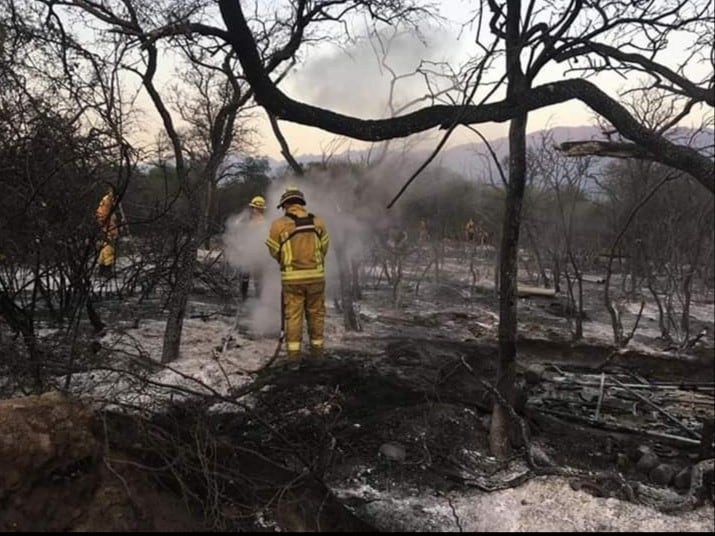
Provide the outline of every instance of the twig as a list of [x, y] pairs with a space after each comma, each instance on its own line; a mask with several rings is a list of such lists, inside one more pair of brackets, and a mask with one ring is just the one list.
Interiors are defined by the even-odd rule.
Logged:
[[212, 353], [212, 355], [223, 375], [227, 383], [227, 384], [229, 391], [233, 387], [227, 374], [223, 366], [220, 361], [219, 357], [219, 353], [215, 349]]

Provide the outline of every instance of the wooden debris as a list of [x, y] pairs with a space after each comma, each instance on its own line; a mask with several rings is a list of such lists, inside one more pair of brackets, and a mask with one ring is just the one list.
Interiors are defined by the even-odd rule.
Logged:
[[[531, 381], [531, 395], [528, 406], [538, 411], [596, 428], [642, 435], [663, 439], [682, 448], [692, 448], [700, 445], [701, 435], [695, 423], [699, 420], [713, 420], [713, 394], [715, 382], [653, 382], [628, 370], [611, 372], [580, 368], [571, 371], [568, 366], [548, 364], [538, 377], [541, 382]], [[709, 444], [712, 452], [712, 432], [704, 429], [703, 433], [711, 438]]]
[[625, 386], [615, 378], [609, 378], [609, 379], [625, 389], [632, 394], [663, 415], [683, 430], [689, 435], [696, 437], [700, 437], [697, 433], [685, 425], [679, 420], [658, 406], [647, 398], [639, 394], [633, 390]]

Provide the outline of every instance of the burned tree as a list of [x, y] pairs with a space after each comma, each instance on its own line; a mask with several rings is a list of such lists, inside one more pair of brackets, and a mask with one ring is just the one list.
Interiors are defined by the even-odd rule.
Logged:
[[[81, 320], [85, 308], [95, 333], [105, 326], [94, 306], [94, 293], [91, 280], [96, 261], [99, 230], [95, 223], [94, 208], [109, 183], [116, 186], [120, 198], [131, 170], [132, 156], [122, 138], [123, 103], [115, 82], [116, 70], [104, 67], [101, 59], [88, 53], [59, 30], [51, 17], [44, 32], [36, 32], [34, 14], [18, 3], [2, 3], [9, 16], [0, 19], [4, 41], [0, 42], [0, 66], [1, 70], [0, 113], [2, 134], [0, 161], [3, 195], [0, 204], [0, 274], [1, 312], [11, 329], [23, 337], [27, 358], [9, 364], [11, 376], [16, 376], [22, 389], [24, 372], [30, 370], [34, 390], [43, 387], [44, 365], [55, 349], [38, 341], [39, 322], [50, 322], [62, 329], [58, 338], [65, 360], [72, 361]], [[112, 49], [118, 58], [122, 58], [122, 48]], [[93, 120], [92, 128], [86, 123], [90, 116]]]
[[[85, 46], [100, 52], [105, 44], [104, 35], [115, 35], [132, 54], [121, 63], [122, 68], [136, 76], [158, 116], [169, 146], [178, 188], [175, 198], [168, 203], [181, 203], [184, 214], [175, 223], [173, 231], [177, 238], [176, 261], [173, 270], [172, 284], [167, 301], [167, 320], [161, 361], [168, 362], [178, 358], [184, 314], [195, 271], [197, 251], [201, 243], [212, 204], [211, 198], [218, 170], [234, 139], [236, 111], [249, 99], [250, 92], [242, 92], [231, 64], [231, 54], [224, 54], [225, 61], [221, 65], [210, 64], [206, 51], [211, 48], [220, 49], [229, 38], [225, 31], [194, 20], [206, 14], [200, 2], [166, 2], [161, 5], [118, 1], [99, 4], [84, 1], [68, 2], [42, 1], [63, 34], [72, 35], [74, 28], [71, 19], [73, 13], [81, 14], [91, 20], [94, 40]], [[208, 123], [204, 129], [208, 153], [203, 155], [198, 167], [191, 157], [187, 138], [177, 125], [179, 115], [172, 108], [171, 100], [159, 83], [158, 72], [169, 64], [163, 59], [177, 47], [196, 68], [207, 73], [216, 72], [227, 78], [226, 103], [218, 110], [208, 110]], [[260, 40], [265, 37], [270, 57], [262, 67], [268, 72], [274, 72], [292, 57], [291, 47], [274, 47], [269, 41], [282, 31], [281, 21], [277, 20], [272, 28], [267, 28]], [[210, 74], [205, 74], [204, 82], [210, 79]]]
[[551, 274], [555, 291], [561, 290], [560, 280], [563, 276], [566, 282], [567, 302], [565, 312], [570, 324], [574, 340], [582, 339], [584, 314], [583, 281], [584, 270], [590, 267], [590, 260], [598, 253], [599, 229], [597, 225], [599, 217], [597, 207], [587, 193], [587, 183], [593, 180], [592, 163], [589, 159], [578, 160], [568, 159], [554, 149], [552, 136], [546, 133], [528, 154], [532, 167], [532, 195], [527, 203], [528, 217], [525, 226], [532, 245], [537, 253], [539, 248], [532, 227], [538, 230], [539, 240], [545, 247], [552, 261], [553, 268]]
[[[500, 339], [500, 358], [499, 389], [508, 399], [516, 352], [516, 258], [525, 170], [525, 133], [527, 112], [577, 98], [609, 121], [620, 134], [651, 153], [662, 163], [691, 175], [712, 193], [715, 189], [713, 160], [685, 145], [676, 144], [639, 122], [617, 100], [583, 77], [570, 78], [535, 86], [535, 78], [546, 67], [562, 62], [594, 61], [593, 56], [601, 57], [604, 64], [591, 64], [590, 72], [603, 69], [630, 69], [645, 70], [673, 92], [685, 93], [693, 104], [686, 105], [681, 118], [697, 103], [712, 106], [711, 81], [691, 81], [661, 60], [670, 34], [681, 30], [711, 27], [713, 20], [712, 7], [707, 2], [687, 3], [669, 3], [661, 5], [621, 2], [567, 2], [558, 9], [535, 2], [488, 2], [488, 8], [479, 9], [479, 23], [484, 22], [493, 36], [492, 47], [482, 45], [485, 56], [494, 55], [499, 43], [506, 52], [506, 68], [500, 82], [507, 80], [507, 96], [501, 101], [472, 104], [473, 92], [466, 92], [461, 104], [433, 105], [391, 119], [363, 120], [295, 101], [279, 90], [265, 72], [253, 34], [238, 0], [221, 0], [220, 5], [230, 42], [236, 51], [259, 104], [280, 119], [317, 127], [334, 133], [371, 141], [402, 137], [434, 127], [453, 129], [456, 125], [511, 120], [509, 181], [501, 246]], [[316, 12], [324, 13], [336, 3], [310, 3], [301, 1], [295, 4], [296, 31], [293, 39], [297, 49], [304, 29]], [[495, 452], [504, 454], [505, 435], [503, 423], [507, 414], [496, 404], [498, 417], [493, 422]], [[378, 19], [392, 21], [389, 6], [409, 10], [410, 3], [385, 5], [378, 3], [369, 10]], [[631, 35], [635, 30], [643, 33], [645, 43], [633, 43]], [[707, 50], [707, 43], [700, 40], [695, 43], [696, 56]], [[645, 48], [651, 56], [647, 59], [639, 52], [629, 50], [631, 44]], [[340, 9], [355, 7], [352, 2], [338, 2]]]

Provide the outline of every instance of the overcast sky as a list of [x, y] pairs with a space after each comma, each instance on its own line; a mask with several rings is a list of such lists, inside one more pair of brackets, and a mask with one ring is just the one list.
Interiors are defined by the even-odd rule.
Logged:
[[[303, 65], [298, 66], [282, 85], [283, 90], [293, 98], [339, 112], [366, 118], [388, 117], [387, 100], [390, 76], [381, 68], [373, 48], [367, 41], [360, 41], [346, 50], [330, 44], [310, 50]], [[477, 49], [474, 45], [475, 28], [461, 26], [468, 18], [475, 2], [467, 0], [446, 0], [440, 3], [440, 15], [445, 19], [441, 24], [423, 28], [423, 35], [426, 46], [416, 36], [402, 35], [393, 41], [387, 61], [398, 75], [413, 71], [422, 60], [448, 61], [456, 67]], [[588, 107], [575, 100], [529, 113], [528, 132], [556, 126], [575, 126], [595, 124], [594, 114]], [[321, 153], [329, 149], [336, 136], [319, 130], [281, 121], [281, 128], [295, 154]], [[266, 155], [280, 159], [280, 149], [266, 120], [261, 119], [258, 124], [263, 140], [262, 148]], [[621, 89], [638, 81], [606, 73], [597, 79], [599, 86], [614, 96]], [[424, 87], [417, 77], [398, 83], [397, 104], [424, 93]], [[489, 123], [477, 126], [489, 140], [507, 135], [508, 123]], [[553, 66], [545, 69], [535, 84], [563, 79], [563, 66]], [[456, 129], [449, 145], [478, 141], [475, 134], [466, 129]], [[443, 132], [436, 131], [420, 138], [422, 145], [433, 145]], [[357, 149], [366, 148], [367, 144], [353, 140], [345, 140], [340, 150], [350, 147]], [[672, 54], [673, 67], [677, 69], [677, 58], [685, 56], [681, 47]], [[703, 64], [701, 71], [706, 73], [709, 66]], [[691, 122], [702, 115], [696, 111]], [[674, 49], [679, 47], [675, 41]]]
[[[348, 46], [340, 47], [331, 42], [305, 49], [303, 62], [296, 66], [281, 85], [284, 92], [295, 99], [343, 113], [365, 118], [384, 118], [390, 115], [387, 107], [390, 76], [380, 65], [373, 46], [365, 39], [360, 39]], [[478, 49], [474, 44], [476, 31], [475, 27], [463, 27], [476, 3], [469, 0], [445, 0], [437, 3], [442, 20], [422, 27], [422, 39], [414, 35], [401, 34], [392, 40], [386, 62], [399, 76], [411, 72], [424, 60], [437, 62], [448, 61], [456, 68]], [[559, 126], [576, 126], [594, 124], [594, 113], [577, 100], [564, 103], [529, 113], [528, 132]], [[335, 146], [336, 136], [319, 130], [281, 121], [281, 128], [294, 154], [319, 154], [330, 151]], [[255, 126], [259, 134], [259, 153], [280, 160], [280, 149], [262, 110], [257, 110]], [[397, 84], [394, 102], [397, 106], [426, 93], [425, 86], [417, 76], [401, 81]], [[637, 82], [637, 79], [625, 79], [614, 74], [604, 74], [595, 79], [600, 87], [613, 96], [620, 90]], [[490, 140], [507, 135], [508, 123], [478, 125], [479, 130]], [[562, 65], [547, 67], [536, 81], [536, 85], [564, 78]], [[455, 131], [448, 146], [479, 141], [475, 134], [461, 127]], [[435, 131], [409, 140], [425, 149], [433, 145], [443, 132]], [[673, 54], [667, 57], [677, 69], [678, 59], [684, 57], [683, 47], [672, 39]], [[343, 140], [338, 152], [352, 148], [356, 150], [366, 148], [368, 144], [353, 140]], [[699, 121], [703, 111], [696, 111], [683, 123], [688, 126]], [[359, 19], [353, 26], [354, 36], [366, 27]], [[712, 66], [700, 65], [698, 75], [712, 70]], [[151, 106], [146, 106], [148, 116], [152, 115]]]

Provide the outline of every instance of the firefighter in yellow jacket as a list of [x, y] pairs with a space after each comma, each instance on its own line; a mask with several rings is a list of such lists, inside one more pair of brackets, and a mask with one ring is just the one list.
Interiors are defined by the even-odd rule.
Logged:
[[285, 211], [284, 215], [272, 222], [266, 244], [272, 257], [279, 262], [281, 271], [283, 319], [288, 359], [296, 359], [300, 357], [302, 334], [303, 310], [307, 318], [311, 355], [314, 359], [322, 357], [324, 344], [323, 336], [325, 313], [325, 286], [324, 261], [329, 245], [329, 237], [323, 219], [307, 212], [305, 208], [306, 201], [303, 193], [299, 189], [288, 188], [280, 199], [278, 207]]
[[477, 236], [477, 228], [475, 223], [473, 219], [469, 218], [465, 225], [464, 230], [464, 241], [474, 241]]
[[[262, 277], [261, 270], [254, 267], [244, 266], [241, 273], [241, 278], [240, 289], [242, 300], [246, 301], [248, 294], [250, 279], [253, 278], [256, 297], [260, 299], [262, 288]], [[265, 201], [264, 197], [259, 195], [252, 198], [248, 206], [250, 211], [249, 218], [249, 225], [253, 230], [261, 227], [264, 221]]]
[[117, 219], [115, 213], [115, 197], [113, 188], [110, 188], [102, 198], [95, 212], [95, 216], [97, 223], [100, 227], [101, 235], [100, 249], [98, 258], [99, 272], [101, 276], [108, 277], [112, 277], [112, 270], [115, 263], [115, 244], [118, 234]]

